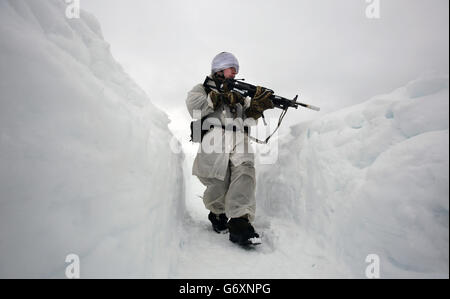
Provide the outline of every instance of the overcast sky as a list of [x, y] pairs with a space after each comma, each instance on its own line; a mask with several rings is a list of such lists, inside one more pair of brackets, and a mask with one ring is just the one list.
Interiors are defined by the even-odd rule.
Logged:
[[[221, 51], [233, 52], [240, 62], [240, 73], [237, 78], [245, 78], [248, 82], [272, 88], [281, 96], [292, 97], [300, 92], [300, 101], [320, 106], [324, 113], [364, 101], [375, 95], [390, 92], [425, 73], [432, 71], [448, 74], [449, 32], [449, 0], [380, 0], [380, 19], [370, 19], [366, 18], [367, 1], [363, 0], [232, 0], [225, 1], [207, 0], [81, 0], [81, 8], [93, 13], [99, 20], [106, 41], [110, 43], [113, 55], [130, 75], [147, 93], [153, 101], [173, 117], [188, 116], [185, 105], [186, 94], [196, 83], [201, 83], [209, 72], [212, 58]], [[289, 123], [319, 115], [314, 111], [289, 112], [287, 118]]]

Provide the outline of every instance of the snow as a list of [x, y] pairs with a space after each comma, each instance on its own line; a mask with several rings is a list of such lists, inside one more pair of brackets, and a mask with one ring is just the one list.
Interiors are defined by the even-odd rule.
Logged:
[[123, 70], [111, 55], [108, 44], [103, 40], [98, 22], [93, 16], [82, 10], [81, 19], [66, 19], [65, 14], [66, 5], [64, 1], [31, 1], [13, 0], [0, 2], [0, 100], [0, 183], [0, 277], [41, 278], [63, 278], [66, 266], [65, 257], [72, 253], [79, 255], [81, 263], [81, 277], [168, 277], [178, 237], [170, 232], [179, 224], [174, 220], [184, 211], [184, 186], [182, 164], [183, 156], [172, 153], [169, 149], [170, 132], [167, 115], [155, 107], [145, 94]]
[[[271, 140], [271, 151], [257, 156], [257, 213], [254, 225], [263, 242], [250, 251], [230, 242], [227, 234], [218, 234], [213, 231], [201, 198], [204, 187], [190, 174], [197, 146], [175, 138], [182, 135], [171, 126], [168, 116], [154, 105], [111, 55], [109, 44], [103, 38], [100, 24], [92, 14], [82, 11], [80, 19], [67, 19], [64, 14], [67, 4], [62, 0], [31, 1], [21, 0], [4, 0], [0, 5], [0, 278], [65, 278], [66, 256], [73, 253], [80, 256], [81, 278], [366, 278], [366, 257], [373, 253], [380, 257], [380, 278], [448, 278], [449, 116], [448, 74], [429, 73], [390, 93], [291, 127], [289, 134]], [[170, 118], [175, 119], [187, 111], [179, 109]]]
[[[345, 265], [347, 273], [352, 277], [365, 277], [365, 258], [370, 254], [377, 254], [381, 261], [381, 277], [448, 277], [448, 213], [449, 147], [448, 124], [448, 77], [429, 74], [387, 95], [378, 96], [364, 103], [324, 116], [319, 119], [292, 127], [291, 134], [281, 141], [279, 159], [275, 165], [260, 165], [257, 196], [260, 209], [260, 218], [288, 219], [297, 224], [294, 228], [303, 232], [307, 237], [315, 240], [328, 256]], [[323, 273], [327, 276], [333, 273]]]

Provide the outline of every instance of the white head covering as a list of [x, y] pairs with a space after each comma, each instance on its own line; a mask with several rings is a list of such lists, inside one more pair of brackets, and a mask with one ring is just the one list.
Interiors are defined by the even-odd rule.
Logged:
[[212, 62], [212, 67], [211, 69], [213, 74], [228, 68], [233, 67], [236, 69], [236, 72], [239, 72], [239, 63], [237, 59], [233, 54], [226, 52], [222, 52], [215, 56]]

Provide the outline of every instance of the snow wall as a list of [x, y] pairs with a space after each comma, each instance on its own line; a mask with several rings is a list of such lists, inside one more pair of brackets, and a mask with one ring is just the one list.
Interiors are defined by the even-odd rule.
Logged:
[[292, 127], [289, 136], [280, 137], [276, 154], [270, 153], [271, 159], [264, 159], [275, 163], [257, 166], [258, 171], [257, 183], [258, 217], [290, 219], [298, 225], [297, 229], [307, 232], [324, 250], [333, 254], [340, 263], [350, 267], [342, 272], [350, 272], [355, 277], [365, 277], [366, 259], [372, 253], [379, 257], [380, 277], [448, 277], [449, 263], [449, 84], [448, 77], [430, 73], [389, 94], [375, 97], [365, 102]]
[[93, 16], [81, 10], [81, 18], [66, 18], [67, 5], [64, 0], [32, 1], [16, 0], [5, 0], [0, 2], [0, 278], [63, 278], [68, 267], [73, 270], [75, 260], [66, 258], [70, 253], [79, 256], [80, 278], [144, 277], [165, 278], [176, 261], [173, 257], [177, 249], [176, 225], [184, 210], [184, 184], [182, 166], [183, 155], [174, 154], [170, 149], [171, 134], [168, 128], [169, 118], [153, 105], [146, 95], [123, 70], [111, 55], [108, 43], [104, 41], [99, 24]]

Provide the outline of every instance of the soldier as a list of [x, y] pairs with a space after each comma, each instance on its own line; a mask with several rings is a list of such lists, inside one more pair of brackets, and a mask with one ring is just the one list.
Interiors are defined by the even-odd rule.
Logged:
[[[258, 86], [257, 91], [253, 98], [248, 97], [244, 98], [240, 93], [227, 90], [225, 82], [227, 78], [233, 79], [239, 71], [239, 62], [233, 54], [226, 52], [222, 52], [213, 59], [211, 73], [208, 77], [214, 82], [216, 88], [202, 84], [196, 85], [188, 94], [186, 102], [191, 118], [198, 112], [204, 122], [208, 122], [214, 126], [204, 136], [193, 166], [192, 174], [198, 177], [202, 184], [207, 187], [202, 198], [206, 208], [210, 211], [208, 218], [211, 222], [214, 230], [219, 233], [230, 233], [229, 239], [233, 242], [243, 245], [251, 245], [260, 244], [260, 239], [251, 223], [254, 221], [256, 208], [255, 191], [256, 184], [254, 162], [254, 154], [249, 145], [247, 120], [255, 121], [262, 116], [264, 110], [274, 108], [270, 98], [273, 92]], [[205, 150], [205, 148], [213, 146], [214, 150]], [[233, 126], [229, 129], [229, 122], [233, 122]]]

